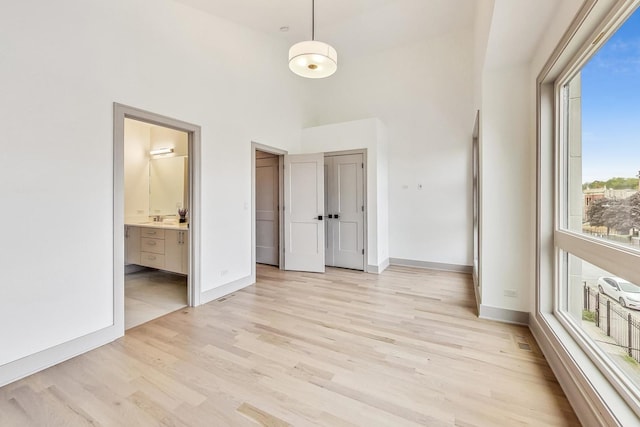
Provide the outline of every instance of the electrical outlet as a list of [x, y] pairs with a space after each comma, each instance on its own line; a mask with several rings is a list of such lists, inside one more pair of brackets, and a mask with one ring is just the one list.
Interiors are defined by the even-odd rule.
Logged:
[[221, 270], [220, 275], [223, 276], [227, 275], [228, 274], [228, 270]]
[[512, 289], [505, 289], [504, 292], [504, 296], [509, 297], [517, 297], [517, 291]]

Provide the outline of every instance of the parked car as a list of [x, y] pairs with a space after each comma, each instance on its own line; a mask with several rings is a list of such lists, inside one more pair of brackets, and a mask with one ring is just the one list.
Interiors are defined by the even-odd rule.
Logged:
[[624, 307], [640, 310], [640, 287], [621, 278], [617, 277], [600, 277], [597, 282], [599, 292], [607, 295], [619, 302]]

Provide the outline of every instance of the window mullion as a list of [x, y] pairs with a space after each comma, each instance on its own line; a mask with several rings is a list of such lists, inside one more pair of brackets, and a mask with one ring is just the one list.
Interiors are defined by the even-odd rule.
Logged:
[[635, 283], [640, 283], [640, 254], [626, 248], [568, 231], [562, 230], [556, 230], [554, 237], [556, 246], [565, 251], [575, 255], [592, 264], [597, 265], [613, 274], [624, 278]]

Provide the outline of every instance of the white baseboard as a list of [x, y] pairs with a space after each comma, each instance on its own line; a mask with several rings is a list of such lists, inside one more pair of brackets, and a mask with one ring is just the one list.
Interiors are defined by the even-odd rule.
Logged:
[[390, 265], [389, 257], [383, 261], [383, 262], [378, 265], [367, 265], [366, 271], [367, 273], [380, 274]]
[[256, 280], [254, 276], [250, 275], [234, 281], [209, 290], [202, 292], [200, 298], [200, 304], [205, 304], [249, 286], [254, 284]]
[[513, 310], [484, 305], [485, 304], [480, 304], [479, 309], [479, 318], [498, 321], [508, 323], [523, 325], [529, 325], [529, 313]]
[[587, 426], [623, 426], [638, 425], [638, 418], [609, 381], [595, 365], [556, 319], [548, 316], [539, 321], [535, 316], [531, 316], [529, 327], [532, 333], [582, 425]]
[[472, 273], [472, 266], [442, 263], [422, 261], [405, 259], [395, 258], [390, 258], [389, 261], [391, 265], [407, 266], [414, 267], [437, 270], [466, 273]]
[[0, 366], [0, 387], [23, 378], [89, 351], [113, 341], [123, 336], [124, 331], [113, 325], [103, 329], [58, 345]]

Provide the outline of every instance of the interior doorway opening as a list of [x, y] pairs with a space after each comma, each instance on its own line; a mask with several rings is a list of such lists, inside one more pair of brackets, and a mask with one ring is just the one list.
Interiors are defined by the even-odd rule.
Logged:
[[199, 176], [200, 128], [192, 124], [114, 103], [114, 324], [125, 330], [184, 307], [199, 305], [199, 266]]
[[256, 150], [255, 159], [255, 216], [256, 238], [256, 263], [276, 266], [280, 266], [280, 160], [280, 156], [272, 153]]
[[253, 143], [253, 221], [254, 231], [253, 236], [254, 264], [261, 264], [275, 266], [279, 268], [283, 268], [283, 229], [282, 218], [283, 196], [283, 166], [284, 152], [273, 148]]
[[188, 305], [188, 241], [189, 175], [188, 160], [189, 156], [188, 143], [189, 136], [187, 132], [125, 117], [124, 131], [125, 255], [125, 330], [139, 325], [184, 307]]

